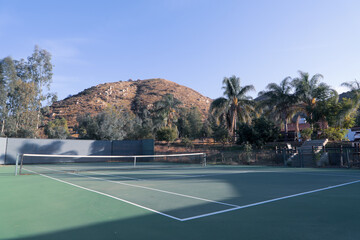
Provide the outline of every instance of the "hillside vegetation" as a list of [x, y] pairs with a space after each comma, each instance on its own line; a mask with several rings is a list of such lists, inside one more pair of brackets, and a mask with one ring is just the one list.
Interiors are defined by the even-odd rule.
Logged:
[[196, 107], [200, 112], [203, 119], [206, 119], [212, 99], [204, 96], [190, 88], [186, 87], [165, 79], [146, 79], [148, 80], [127, 81], [123, 81], [101, 84], [87, 89], [75, 95], [54, 103], [50, 107], [48, 118], [51, 119], [62, 117], [67, 120], [70, 130], [77, 124], [76, 119], [79, 114], [88, 113], [95, 115], [103, 111], [110, 106], [114, 106], [135, 112], [142, 107], [146, 107], [149, 111], [153, 108], [153, 104], [167, 94], [171, 94], [182, 103], [180, 107], [189, 108]]

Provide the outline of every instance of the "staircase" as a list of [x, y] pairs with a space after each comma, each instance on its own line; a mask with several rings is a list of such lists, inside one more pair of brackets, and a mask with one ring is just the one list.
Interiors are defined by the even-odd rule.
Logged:
[[327, 153], [322, 153], [322, 148], [327, 144], [328, 140], [329, 139], [324, 139], [320, 140], [317, 140], [307, 141], [303, 143], [301, 147], [298, 148], [296, 153], [292, 154], [287, 160], [287, 164], [292, 166], [295, 167], [313, 167], [325, 165], [328, 161], [328, 157]]

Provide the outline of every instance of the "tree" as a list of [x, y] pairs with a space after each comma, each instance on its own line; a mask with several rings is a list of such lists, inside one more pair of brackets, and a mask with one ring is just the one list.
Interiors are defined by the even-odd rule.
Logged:
[[236, 140], [235, 133], [237, 121], [247, 122], [251, 122], [251, 114], [254, 109], [254, 103], [251, 97], [247, 96], [248, 92], [252, 90], [255, 90], [253, 85], [247, 85], [243, 87], [240, 86], [240, 79], [234, 75], [229, 78], [225, 77], [223, 80], [224, 97], [216, 98], [211, 104], [210, 109], [210, 113], [213, 114], [217, 121], [218, 125], [222, 122], [225, 122], [225, 125], [228, 130], [230, 135]]
[[59, 118], [61, 119], [56, 119], [52, 121], [49, 121], [45, 127], [44, 131], [48, 138], [55, 139], [64, 139], [68, 138], [70, 134], [69, 133], [68, 129], [67, 120], [64, 118]]
[[349, 98], [351, 99], [352, 104], [351, 108], [348, 109], [348, 115], [352, 115], [353, 116], [357, 115], [356, 118], [357, 125], [359, 125], [360, 123], [360, 114], [359, 110], [360, 102], [360, 83], [359, 81], [355, 79], [354, 81], [349, 82], [345, 82], [341, 84], [341, 85], [346, 87], [350, 89], [350, 94]]
[[295, 88], [295, 96], [297, 97], [298, 105], [302, 112], [306, 114], [307, 120], [311, 125], [313, 129], [314, 122], [313, 115], [316, 105], [317, 101], [321, 100], [325, 100], [331, 95], [332, 89], [326, 84], [319, 81], [324, 77], [320, 74], [316, 74], [310, 78], [309, 74], [305, 72], [299, 71], [299, 77], [294, 79], [292, 83]]
[[220, 125], [214, 124], [213, 123], [212, 132], [212, 136], [216, 142], [219, 142], [223, 144], [223, 145], [231, 140], [231, 137], [227, 128], [224, 124], [218, 124]]
[[79, 134], [80, 138], [100, 140], [121, 140], [127, 137], [127, 134], [133, 131], [133, 127], [132, 122], [133, 118], [132, 114], [128, 112], [123, 110], [119, 110], [113, 107], [110, 107], [95, 116], [91, 116], [91, 114], [80, 115], [77, 119], [78, 124], [76, 128]]
[[203, 123], [202, 126], [200, 133], [201, 138], [206, 138], [211, 137], [211, 136], [213, 132], [211, 127], [211, 123], [210, 125], [209, 120], [206, 119]]
[[342, 83], [341, 86], [345, 86], [345, 87], [349, 88], [350, 92], [352, 96], [351, 98], [352, 98], [354, 102], [356, 107], [358, 108], [360, 103], [360, 83], [359, 81], [355, 79], [354, 81], [346, 82]]
[[138, 116], [136, 116], [132, 122], [132, 126], [131, 130], [128, 129], [126, 137], [126, 139], [133, 140], [150, 139], [154, 139], [152, 123], [151, 119], [143, 119]]
[[158, 130], [157, 129], [156, 136], [156, 140], [161, 141], [167, 141], [168, 143], [173, 141], [177, 138], [178, 134], [177, 130], [174, 126], [173, 128], [169, 127], [163, 127]]
[[54, 97], [49, 91], [52, 75], [51, 55], [46, 51], [36, 46], [33, 53], [27, 60], [14, 60], [9, 57], [0, 60], [0, 118], [1, 130], [0, 135], [11, 137], [36, 137], [38, 132], [39, 126], [41, 122], [41, 111], [45, 100]]
[[9, 88], [9, 82], [13, 81], [17, 78], [16, 73], [15, 66], [14, 68], [13, 60], [9, 57], [8, 57], [1, 60], [0, 61], [0, 121], [1, 127], [0, 136], [4, 136], [5, 134], [5, 124], [8, 116], [9, 110], [7, 103], [8, 103], [8, 93], [10, 89]]
[[190, 109], [181, 109], [178, 120], [177, 125], [180, 137], [184, 137], [192, 139], [200, 138], [201, 136], [202, 123], [201, 114], [197, 108], [195, 107], [194, 107]]
[[[292, 116], [296, 113], [298, 109], [295, 105], [296, 101], [296, 98], [292, 92], [292, 87], [290, 83], [291, 79], [290, 77], [287, 77], [281, 81], [279, 85], [275, 83], [271, 83], [266, 86], [267, 91], [263, 91], [258, 94], [263, 98], [261, 104], [264, 109], [265, 114], [272, 116], [275, 120], [280, 119], [284, 127], [285, 133], [289, 132], [288, 131], [287, 125]], [[285, 136], [287, 140], [287, 133]]]
[[273, 122], [263, 117], [255, 119], [254, 119], [251, 125], [244, 123], [240, 124], [238, 131], [238, 144], [243, 144], [247, 143], [254, 144], [260, 147], [266, 144], [266, 143], [275, 141], [278, 137], [279, 137], [280, 133], [279, 127], [278, 129]]
[[33, 82], [25, 82], [20, 79], [16, 79], [9, 83], [8, 103], [9, 109], [9, 114], [7, 124], [7, 137], [15, 137], [32, 138], [36, 137], [37, 129], [37, 121], [36, 123], [37, 115], [37, 103], [35, 98], [36, 94], [36, 88]]
[[336, 128], [332, 127], [328, 127], [330, 128], [324, 130], [322, 134], [322, 137], [326, 138], [330, 140], [336, 141], [340, 141], [344, 139], [348, 131], [345, 129]]
[[165, 94], [162, 98], [162, 99], [154, 103], [153, 116], [153, 121], [157, 128], [166, 127], [172, 127], [175, 122], [176, 124], [178, 117], [178, 112], [177, 112], [181, 103], [178, 99], [177, 99], [171, 94]]
[[[34, 83], [37, 91], [36, 97], [37, 107], [37, 130], [40, 124], [41, 118], [41, 109], [45, 100], [49, 100], [53, 97], [53, 93], [49, 93], [50, 89], [50, 85], [52, 81], [52, 77], [53, 73], [52, 72], [53, 66], [51, 62], [51, 54], [45, 50], [39, 48], [36, 44], [33, 54], [27, 59], [26, 70], [26, 74], [21, 78], [26, 81], [27, 77], [29, 81]], [[48, 93], [43, 93], [45, 89]]]
[[330, 127], [341, 128], [345, 128], [347, 129], [352, 127], [355, 123], [355, 119], [356, 111], [354, 111], [354, 104], [353, 100], [347, 98], [343, 98], [340, 102], [337, 94], [324, 101], [319, 101], [316, 106], [313, 113], [314, 121], [324, 122], [326, 121]]

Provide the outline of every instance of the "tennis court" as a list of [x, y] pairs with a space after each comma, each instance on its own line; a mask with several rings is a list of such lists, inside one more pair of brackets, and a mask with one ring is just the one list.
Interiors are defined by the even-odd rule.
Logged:
[[87, 163], [84, 171], [67, 171], [70, 165], [65, 164], [60, 166], [49, 165], [24, 166], [24, 175], [13, 177], [14, 166], [0, 167], [1, 187], [0, 208], [1, 210], [0, 239], [231, 239], [360, 239], [360, 171], [347, 169], [315, 169], [248, 166], [201, 166], [175, 167], [127, 168], [103, 168]]

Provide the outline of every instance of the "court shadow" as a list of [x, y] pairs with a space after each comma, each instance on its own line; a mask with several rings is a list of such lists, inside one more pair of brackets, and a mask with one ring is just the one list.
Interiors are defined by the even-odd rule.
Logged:
[[[32, 240], [65, 239], [153, 239], [160, 240], [164, 239], [178, 240], [205, 239], [209, 240], [216, 239], [312, 239], [325, 239], [329, 240], [342, 239], [359, 239], [360, 234], [358, 211], [355, 204], [360, 201], [359, 189], [356, 185], [346, 190], [341, 188], [339, 192], [326, 192], [322, 195], [316, 195], [310, 198], [294, 198], [290, 201], [274, 202], [264, 205], [208, 216], [187, 221], [179, 221], [122, 203], [106, 209], [97, 209], [92, 199], [86, 198], [90, 207], [83, 212], [79, 211], [78, 221], [89, 222], [85, 217], [98, 217], [101, 212], [102, 222], [80, 226], [81, 222], [77, 222], [64, 212], [59, 211], [58, 220], [52, 222], [73, 222], [80, 225], [75, 227], [51, 232], [35, 234], [26, 237], [10, 238], [14, 239]], [[245, 193], [241, 190], [244, 185], [247, 191], [255, 191], [255, 185], [260, 184], [263, 188], [257, 194], [263, 194], [266, 189], [271, 189], [267, 184], [269, 177], [256, 174], [251, 178], [243, 179], [228, 177], [224, 179], [218, 176], [215, 182], [224, 181], [237, 191], [239, 195]], [[184, 218], [202, 214], [198, 209], [207, 208], [208, 212], [223, 211], [209, 206], [210, 202], [204, 202], [203, 204], [180, 208], [166, 213]], [[35, 226], [44, 231], [57, 227], [38, 216], [34, 215], [34, 221], [38, 221]], [[301, 182], [313, 175], [309, 175], [298, 180], [298, 175], [293, 175], [296, 181], [287, 183], [286, 188], [291, 190]], [[281, 173], [275, 180], [279, 183], [289, 178]], [[16, 228], [20, 236], [22, 229], [29, 229], [29, 225], [22, 228], [20, 220]], [[227, 197], [221, 201], [229, 203], [234, 202], [234, 198]], [[215, 191], [212, 184], [207, 191]], [[55, 202], [53, 207], [62, 206]], [[309, 179], [312, 184], [317, 179]], [[108, 221], [103, 219], [119, 218]], [[214, 180], [214, 176], [207, 180]], [[113, 215], [115, 211], [119, 212]]]
[[178, 240], [205, 239], [209, 240], [216, 239], [239, 239], [239, 234], [234, 234], [234, 230], [238, 228], [238, 222], [233, 218], [231, 222], [226, 219], [215, 218], [215, 221], [191, 222], [182, 222], [164, 217], [154, 213], [150, 213], [143, 216], [128, 218], [120, 220], [111, 221], [79, 227], [25, 237], [13, 238], [19, 240], [53, 240], [76, 239], [96, 240], [119, 239], [130, 240], [135, 239]]
[[[11, 146], [9, 149], [7, 154], [6, 155], [5, 163], [8, 164], [15, 164], [16, 160], [17, 154], [24, 154], [22, 153], [31, 154], [60, 154], [62, 147], [64, 143], [61, 141], [54, 141], [48, 144], [38, 144], [29, 142], [25, 142], [18, 147], [11, 148]], [[73, 154], [77, 152], [72, 150]]]

